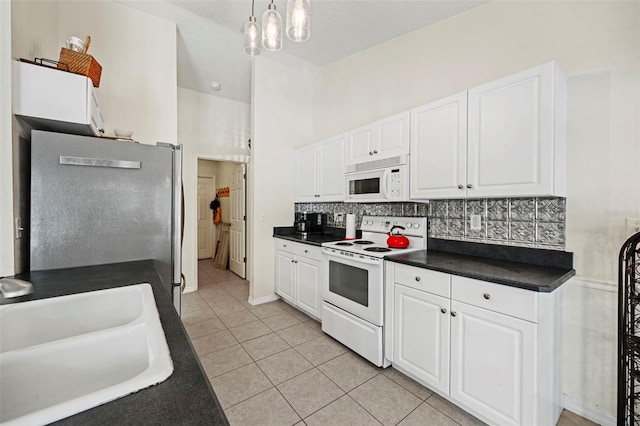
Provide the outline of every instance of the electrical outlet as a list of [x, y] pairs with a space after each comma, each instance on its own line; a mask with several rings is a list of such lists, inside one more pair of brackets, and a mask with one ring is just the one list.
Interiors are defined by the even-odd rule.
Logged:
[[340, 212], [341, 213], [334, 213], [334, 223], [341, 223], [344, 219], [344, 213]]
[[481, 230], [481, 215], [473, 214], [471, 215], [470, 216], [470, 230], [477, 231], [477, 230]]
[[261, 222], [265, 222], [266, 220], [266, 213], [264, 212], [260, 212], [259, 215], [259, 221]]
[[626, 236], [630, 236], [635, 234], [636, 233], [640, 232], [640, 218], [626, 218]]

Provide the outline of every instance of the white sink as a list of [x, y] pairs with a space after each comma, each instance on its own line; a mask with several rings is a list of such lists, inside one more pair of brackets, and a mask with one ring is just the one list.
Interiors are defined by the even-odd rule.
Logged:
[[131, 286], [15, 304], [0, 306], [0, 425], [22, 425], [50, 423], [161, 382], [172, 374], [173, 366], [150, 284], [140, 284]]

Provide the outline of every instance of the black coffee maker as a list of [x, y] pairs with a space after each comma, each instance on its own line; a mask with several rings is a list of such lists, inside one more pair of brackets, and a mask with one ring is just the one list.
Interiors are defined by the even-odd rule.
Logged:
[[323, 213], [317, 213], [301, 212], [295, 214], [294, 228], [296, 233], [301, 235], [316, 234], [321, 234], [327, 228], [327, 215]]

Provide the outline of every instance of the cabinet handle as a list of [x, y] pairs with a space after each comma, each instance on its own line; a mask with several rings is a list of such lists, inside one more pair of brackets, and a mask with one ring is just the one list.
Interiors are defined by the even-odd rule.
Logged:
[[461, 184], [460, 183], [457, 187], [459, 188], [457, 189], [462, 189], [465, 187]]
[[106, 133], [105, 132], [104, 128], [101, 128], [97, 130], [102, 134]]
[[467, 184], [467, 188], [471, 189], [472, 187], [473, 189], [473, 185], [471, 184]]
[[453, 317], [457, 316], [457, 314], [454, 310], [453, 312], [452, 310], [451, 315]]
[[376, 154], [379, 152], [376, 150], [374, 150], [373, 153]]
[[441, 312], [444, 314], [446, 314], [447, 310], [446, 308], [441, 308]]
[[417, 276], [416, 275], [415, 280], [419, 282], [420, 280], [421, 282], [421, 277]]
[[370, 156], [373, 155], [373, 152], [370, 151], [369, 154]]
[[304, 252], [307, 253], [308, 253], [308, 249], [307, 251], [306, 248]]
[[285, 244], [283, 244], [283, 247], [287, 247], [287, 245]]
[[488, 293], [484, 293], [483, 295], [484, 299], [489, 300], [491, 297], [492, 296]]

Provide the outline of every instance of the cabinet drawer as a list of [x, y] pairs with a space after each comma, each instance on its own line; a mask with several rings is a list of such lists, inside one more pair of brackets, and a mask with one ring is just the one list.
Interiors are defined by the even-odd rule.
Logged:
[[320, 247], [317, 247], [306, 244], [295, 244], [295, 254], [298, 256], [306, 257], [313, 260], [321, 261], [321, 251]]
[[277, 238], [275, 238], [275, 240], [276, 250], [280, 250], [293, 254], [295, 254], [295, 246], [299, 244], [297, 244], [290, 241]]
[[453, 276], [451, 285], [452, 299], [496, 312], [537, 323], [537, 292], [482, 281], [458, 276]]
[[439, 272], [405, 265], [395, 264], [394, 281], [399, 284], [419, 290], [427, 292], [444, 297], [449, 298], [451, 293], [450, 290], [451, 275]]

